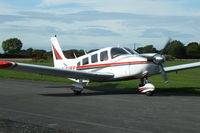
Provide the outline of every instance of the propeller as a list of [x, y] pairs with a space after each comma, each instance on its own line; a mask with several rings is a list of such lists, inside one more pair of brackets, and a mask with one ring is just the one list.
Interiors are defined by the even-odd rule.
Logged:
[[168, 83], [168, 78], [163, 66], [163, 64], [165, 61], [165, 57], [163, 55], [157, 54], [153, 56], [153, 62], [158, 65], [162, 76], [163, 76], [164, 82], [164, 83]]
[[170, 43], [172, 40], [173, 39], [169, 38], [164, 47], [160, 52], [160, 54], [152, 54], [154, 55], [150, 54], [140, 54], [140, 56], [147, 58], [147, 60], [152, 62], [159, 66], [160, 72], [163, 77], [164, 83], [168, 83], [168, 78], [166, 73], [164, 69], [164, 66], [163, 65], [166, 60], [165, 56], [162, 55], [165, 54], [166, 54], [168, 48]]
[[168, 78], [163, 66], [163, 64], [159, 65], [159, 66], [161, 73], [162, 77], [163, 75], [164, 83], [168, 83]]

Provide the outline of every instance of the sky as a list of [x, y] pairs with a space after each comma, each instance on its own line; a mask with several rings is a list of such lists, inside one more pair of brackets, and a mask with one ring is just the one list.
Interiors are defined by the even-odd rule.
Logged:
[[158, 49], [162, 49], [170, 37], [174, 40], [179, 40], [186, 44], [190, 42], [200, 42], [200, 0], [0, 0], [0, 40], [1, 42], [7, 39], [17, 37], [23, 42], [23, 49], [31, 48], [51, 50], [50, 44], [50, 37], [56, 34], [63, 50], [72, 49], [83, 49], [88, 50], [110, 46], [125, 46], [133, 49], [134, 44], [138, 47], [152, 44]]

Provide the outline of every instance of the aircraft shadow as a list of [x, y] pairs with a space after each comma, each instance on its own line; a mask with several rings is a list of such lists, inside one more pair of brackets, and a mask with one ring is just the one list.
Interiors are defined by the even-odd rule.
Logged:
[[[73, 95], [75, 94], [71, 91], [70, 91], [66, 93], [57, 93], [41, 94], [39, 95], [45, 96], [60, 97], [64, 97], [79, 96], [77, 97], [83, 96], [87, 96], [104, 95], [121, 95], [125, 94], [136, 95], [140, 95], [140, 93], [137, 89], [125, 88], [127, 89], [118, 88], [114, 85], [111, 87], [112, 86], [108, 87], [90, 86], [86, 87], [84, 91], [83, 91], [81, 95]], [[200, 96], [200, 88], [185, 87], [183, 88], [157, 88], [155, 93], [154, 96]], [[67, 88], [69, 87], [63, 86], [49, 86], [45, 88]]]
[[156, 96], [200, 96], [200, 87], [195, 88], [193, 87], [184, 87], [180, 88], [163, 88], [165, 89], [161, 88], [156, 88]]
[[[79, 96], [88, 96], [103, 95], [112, 95], [127, 94], [140, 94], [138, 93], [140, 92], [135, 89], [127, 89], [113, 88], [101, 87], [91, 86], [93, 87], [89, 87], [85, 88], [81, 95], [74, 95], [74, 93], [72, 91], [68, 93], [61, 93], [41, 94], [39, 95], [48, 96], [62, 97]], [[60, 86], [55, 86], [53, 87], [47, 87], [50, 88], [68, 88], [65, 86], [66, 87]]]

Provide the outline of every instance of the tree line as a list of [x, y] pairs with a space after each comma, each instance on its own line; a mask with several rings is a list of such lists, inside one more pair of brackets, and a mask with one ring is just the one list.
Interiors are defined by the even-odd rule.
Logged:
[[[170, 39], [166, 44], [163, 49], [159, 50], [158, 50], [152, 45], [145, 45], [147, 46], [137, 48], [136, 51], [139, 53], [158, 53], [162, 54], [176, 58], [181, 59], [200, 59], [200, 44], [196, 42], [192, 42], [187, 44], [188, 45], [184, 45], [181, 41], [175, 40]], [[23, 43], [17, 38], [11, 38], [2, 42], [2, 47], [4, 51], [4, 53], [0, 55], [1, 58], [32, 58], [38, 60], [52, 60], [52, 52], [41, 49], [36, 49], [30, 48], [26, 49], [22, 49], [23, 45]], [[73, 58], [81, 56], [85, 54], [85, 51], [83, 50], [71, 49], [72, 50], [67, 50], [63, 51], [65, 56], [68, 58]], [[93, 49], [93, 50], [86, 52], [89, 53], [94, 51], [98, 49]]]
[[[52, 60], [53, 56], [51, 51], [47, 51], [42, 49], [36, 49], [30, 48], [26, 49], [22, 49], [23, 45], [23, 44], [20, 39], [16, 38], [11, 38], [2, 42], [2, 48], [4, 52], [5, 53], [0, 54], [0, 58], [33, 58], [35, 60]], [[67, 50], [63, 51], [64, 55], [68, 58], [73, 58], [81, 56], [85, 54], [85, 52], [84, 50], [70, 49], [72, 50]], [[90, 50], [89, 52], [91, 52]]]
[[166, 44], [163, 49], [159, 50], [158, 50], [152, 45], [147, 45], [143, 47], [141, 47], [136, 50], [139, 53], [159, 53], [164, 55], [168, 55], [178, 59], [200, 59], [200, 44], [197, 42], [191, 42], [186, 45], [184, 45], [181, 41], [177, 40], [175, 40], [169, 39], [167, 43]]

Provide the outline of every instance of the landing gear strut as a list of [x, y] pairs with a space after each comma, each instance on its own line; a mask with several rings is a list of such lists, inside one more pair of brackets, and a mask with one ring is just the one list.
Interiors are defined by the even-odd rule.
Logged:
[[139, 85], [139, 88], [138, 88], [140, 92], [146, 94], [148, 96], [152, 96], [153, 95], [155, 90], [155, 86], [152, 84], [148, 82], [147, 77], [147, 76], [144, 77], [139, 80], [141, 81]]
[[139, 87], [141, 87], [148, 83], [148, 78], [146, 77], [142, 78], [141, 77]]

